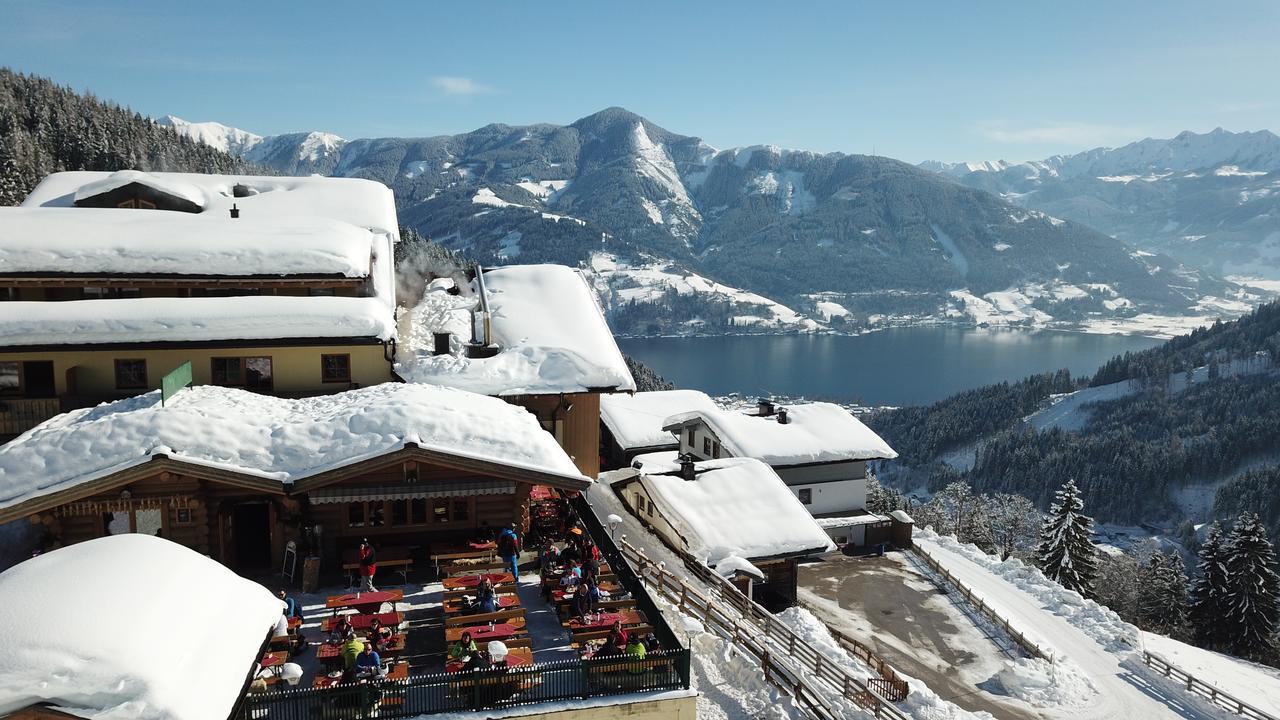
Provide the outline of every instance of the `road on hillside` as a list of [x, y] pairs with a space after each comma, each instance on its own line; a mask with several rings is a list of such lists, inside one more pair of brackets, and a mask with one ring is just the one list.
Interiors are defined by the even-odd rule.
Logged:
[[1058, 715], [1076, 720], [1156, 720], [1162, 718], [1180, 718], [1184, 720], [1206, 720], [1233, 717], [1207, 708], [1186, 693], [1150, 679], [1135, 652], [1114, 653], [1107, 650], [1091, 637], [1033, 597], [960, 554], [946, 549], [931, 540], [917, 537], [918, 544], [1015, 627], [1046, 642], [1057, 656], [1069, 658], [1085, 671], [1097, 690], [1092, 703], [1085, 707], [1064, 709]]

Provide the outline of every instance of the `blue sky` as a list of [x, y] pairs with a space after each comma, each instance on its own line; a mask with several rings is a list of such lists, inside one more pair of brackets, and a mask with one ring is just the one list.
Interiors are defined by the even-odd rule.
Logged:
[[470, 130], [488, 123], [569, 122], [610, 105], [623, 106], [674, 132], [699, 136], [718, 147], [764, 143], [822, 151], [873, 152], [908, 160], [1030, 159], [1190, 130], [1280, 128], [1280, 4], [1269, 0], [1238, 2], [884, 2], [518, 2], [209, 3], [155, 2], [83, 3], [0, 0], [0, 63], [129, 105], [145, 114], [216, 120], [264, 134], [319, 129], [354, 137], [442, 134]]

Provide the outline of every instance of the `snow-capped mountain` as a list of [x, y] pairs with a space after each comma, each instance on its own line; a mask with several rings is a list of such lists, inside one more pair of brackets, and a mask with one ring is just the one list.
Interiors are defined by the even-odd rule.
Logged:
[[[932, 318], [1037, 325], [1143, 313], [1191, 314], [1203, 296], [1228, 297], [1232, 287], [1163, 257], [1139, 257], [1122, 244], [1083, 225], [1024, 209], [985, 192], [964, 188], [936, 174], [889, 158], [787, 150], [765, 145], [717, 151], [695, 137], [676, 134], [622, 108], [609, 108], [568, 125], [490, 126], [451, 136], [320, 141], [317, 133], [267, 137], [244, 155], [283, 173], [316, 172], [381, 180], [394, 190], [403, 224], [485, 263], [556, 262], [589, 266], [602, 251], [621, 263], [605, 283], [624, 299], [626, 285], [654, 274], [636, 270], [659, 267], [674, 277], [700, 277], [698, 282], [662, 280], [668, 291], [629, 294], [644, 299], [613, 306], [615, 317], [632, 312], [633, 326], [672, 332], [664, 318], [686, 316], [705, 332], [746, 329], [734, 317], [758, 328], [867, 327], [878, 323]], [[994, 292], [1025, 299], [1022, 310], [1002, 314], [972, 310]], [[766, 312], [767, 324], [746, 318], [758, 316], [730, 308], [745, 295], [762, 297], [784, 309]], [[1080, 292], [1040, 292], [1039, 287], [1081, 287]], [[718, 284], [733, 293], [701, 292]], [[809, 316], [790, 322], [791, 311]]]
[[215, 122], [203, 122], [193, 123], [172, 115], [166, 115], [155, 122], [174, 128], [178, 133], [232, 155], [243, 156], [264, 140], [263, 136]]
[[1141, 249], [1165, 253], [1214, 272], [1280, 278], [1280, 138], [1268, 131], [1234, 133], [1218, 128], [1206, 134], [1184, 132], [1171, 139], [1145, 139], [1116, 149], [1100, 148], [1077, 154], [1021, 163], [998, 161], [982, 163], [921, 163], [921, 167], [951, 177], [968, 186], [995, 192], [1022, 206], [1091, 225]]

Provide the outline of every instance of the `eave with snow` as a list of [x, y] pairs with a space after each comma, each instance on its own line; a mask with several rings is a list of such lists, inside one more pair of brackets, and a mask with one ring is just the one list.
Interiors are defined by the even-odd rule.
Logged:
[[759, 459], [772, 467], [800, 501], [816, 516], [850, 515], [866, 509], [867, 462], [894, 458], [898, 455], [882, 438], [843, 408], [830, 403], [799, 403], [782, 406], [762, 400], [754, 413], [718, 409], [689, 411], [665, 418], [663, 429], [677, 434], [680, 440], [679, 452], [702, 460], [726, 457], [747, 457]]
[[602, 473], [600, 481], [609, 485], [623, 500], [629, 510], [675, 550], [730, 577], [762, 572], [769, 603], [784, 607], [795, 600], [797, 560], [827, 553], [835, 547], [821, 527], [767, 464], [752, 458], [730, 458], [684, 463], [671, 452], [646, 456], [639, 469], [631, 468]]
[[719, 409], [712, 399], [701, 391], [679, 389], [673, 390], [604, 395], [601, 399], [602, 446], [606, 449], [605, 458], [607, 470], [627, 467], [637, 455], [678, 449], [679, 441], [674, 433], [663, 428], [665, 419], [673, 415], [696, 410], [711, 411]]
[[599, 472], [600, 395], [635, 391], [635, 384], [591, 287], [578, 271], [561, 265], [513, 265], [484, 270], [464, 288], [454, 288], [450, 280], [435, 282], [403, 321], [403, 341], [395, 371], [408, 382], [432, 383], [502, 398], [530, 410], [562, 444], [584, 474], [592, 477]]
[[380, 183], [355, 179], [209, 175], [125, 170], [117, 172], [62, 172], [49, 175], [18, 208], [0, 208], [0, 293], [8, 302], [0, 303], [0, 392], [7, 404], [0, 414], [0, 437], [11, 436], [58, 412], [156, 389], [165, 373], [190, 360], [194, 381], [293, 395], [325, 393], [391, 381], [397, 338], [393, 257], [398, 228], [392, 193]]
[[244, 571], [277, 566], [287, 541], [301, 541], [302, 527], [320, 525], [325, 556], [337, 557], [360, 536], [387, 543], [459, 538], [473, 534], [482, 525], [526, 524], [529, 490], [535, 484], [580, 491], [591, 483], [529, 412], [500, 400], [458, 390], [418, 384], [389, 383], [334, 395], [290, 400], [209, 385], [183, 390], [161, 407], [157, 392], [58, 416], [0, 448], [0, 522], [26, 517], [45, 527], [47, 543], [66, 545], [117, 532], [157, 533]]

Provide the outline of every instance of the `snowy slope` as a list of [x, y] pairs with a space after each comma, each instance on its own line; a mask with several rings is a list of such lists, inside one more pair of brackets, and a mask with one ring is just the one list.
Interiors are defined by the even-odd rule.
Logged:
[[208, 145], [218, 150], [235, 155], [243, 155], [262, 141], [264, 137], [238, 128], [232, 127], [216, 122], [190, 122], [173, 115], [167, 115], [155, 121], [159, 124], [171, 127], [178, 133], [198, 142]]
[[1280, 716], [1280, 669], [1255, 664], [1186, 644], [1161, 635], [1143, 632], [1144, 648], [1199, 679], [1209, 683], [1239, 699], [1275, 716]]
[[998, 613], [1053, 656], [1055, 664], [1083, 672], [1089, 682], [1077, 685], [1073, 695], [1059, 698], [1058, 704], [1071, 708], [1061, 716], [1077, 720], [1125, 718], [1223, 718], [1227, 714], [1209, 706], [1152, 673], [1140, 662], [1140, 632], [1108, 609], [1065, 589], [1044, 577], [1040, 571], [1017, 560], [1002, 562], [970, 545], [961, 545], [952, 537], [940, 537], [930, 531], [918, 531], [913, 540]]

